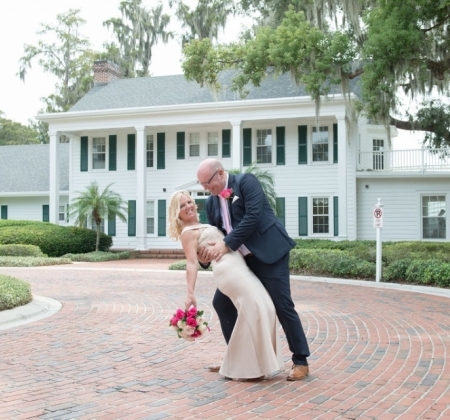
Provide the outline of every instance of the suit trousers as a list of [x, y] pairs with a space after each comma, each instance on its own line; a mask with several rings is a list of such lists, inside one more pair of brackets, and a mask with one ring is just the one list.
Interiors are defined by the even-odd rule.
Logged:
[[[308, 343], [302, 325], [291, 296], [289, 268], [289, 253], [273, 264], [265, 264], [252, 255], [245, 257], [246, 262], [248, 266], [263, 284], [271, 297], [274, 304], [279, 321], [285, 333], [292, 356], [293, 363], [303, 365], [307, 365], [307, 358], [310, 354]], [[230, 299], [217, 289], [213, 299], [213, 305], [218, 315], [221, 325], [222, 332], [227, 343], [231, 336], [237, 317], [237, 311]]]

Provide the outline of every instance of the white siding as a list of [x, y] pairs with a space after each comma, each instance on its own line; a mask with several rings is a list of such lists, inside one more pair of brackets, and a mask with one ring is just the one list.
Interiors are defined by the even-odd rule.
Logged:
[[[6, 205], [8, 210], [8, 219], [17, 220], [22, 220], [43, 221], [43, 205], [49, 205], [49, 196], [35, 197], [0, 197], [0, 205]], [[67, 196], [60, 197], [60, 205], [66, 206], [68, 202]], [[62, 221], [61, 225], [65, 225], [66, 223]]]
[[[427, 179], [413, 178], [403, 178], [395, 179], [389, 178], [387, 179], [358, 179], [357, 185], [358, 203], [358, 239], [367, 240], [376, 240], [376, 230], [373, 226], [373, 209], [379, 197], [383, 206], [383, 218], [382, 239], [386, 241], [414, 240], [421, 240], [421, 195], [445, 195], [447, 199], [447, 208], [450, 208], [450, 186], [448, 179], [432, 178]], [[447, 233], [447, 241], [450, 239]]]

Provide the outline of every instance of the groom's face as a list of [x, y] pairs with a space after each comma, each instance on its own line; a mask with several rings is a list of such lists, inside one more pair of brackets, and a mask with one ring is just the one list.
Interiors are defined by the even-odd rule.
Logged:
[[220, 193], [225, 187], [225, 179], [226, 181], [225, 173], [223, 169], [219, 169], [214, 171], [210, 170], [203, 171], [198, 174], [198, 178], [199, 182], [203, 187], [207, 191], [216, 196], [220, 194]]

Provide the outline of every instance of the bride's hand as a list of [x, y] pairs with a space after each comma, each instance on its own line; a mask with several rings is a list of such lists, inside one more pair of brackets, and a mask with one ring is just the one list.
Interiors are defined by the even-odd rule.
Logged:
[[192, 306], [197, 307], [196, 299], [194, 294], [192, 293], [188, 293], [185, 302], [185, 310], [187, 311]]

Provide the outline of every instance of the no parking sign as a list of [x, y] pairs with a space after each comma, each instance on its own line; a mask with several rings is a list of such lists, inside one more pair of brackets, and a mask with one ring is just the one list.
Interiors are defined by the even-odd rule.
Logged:
[[375, 228], [382, 228], [383, 226], [383, 209], [380, 207], [375, 207], [373, 211], [373, 215], [374, 225]]

